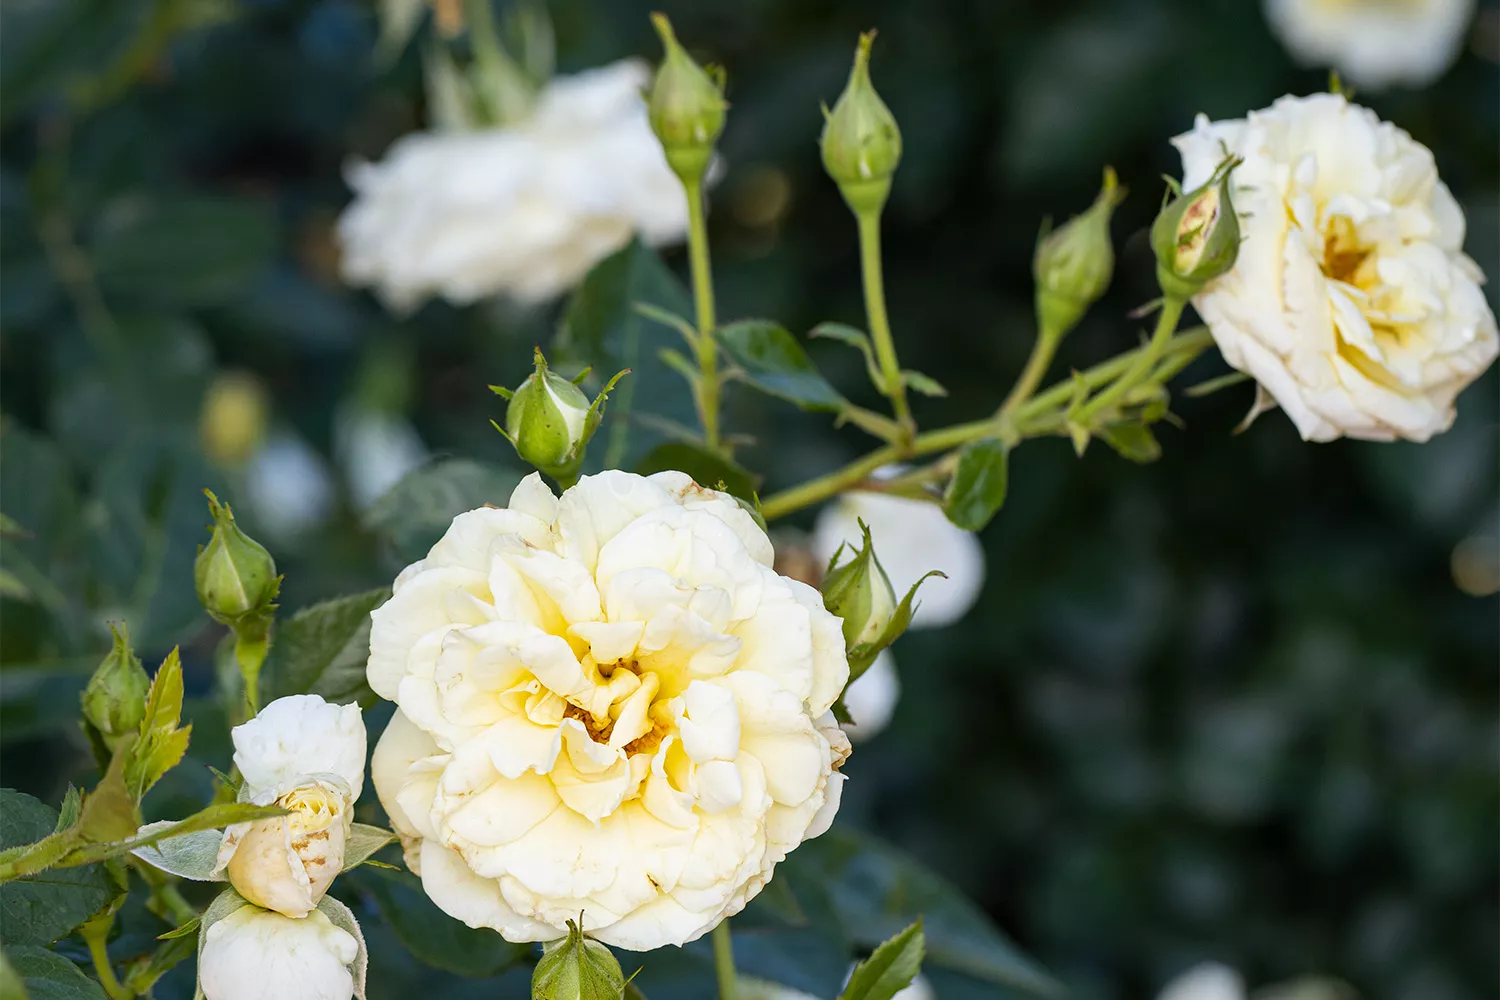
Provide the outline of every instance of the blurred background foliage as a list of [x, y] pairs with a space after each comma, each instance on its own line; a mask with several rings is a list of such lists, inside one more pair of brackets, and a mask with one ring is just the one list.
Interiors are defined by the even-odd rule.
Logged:
[[[841, 822], [881, 833], [950, 878], [1081, 999], [1140, 997], [1195, 960], [1223, 959], [1258, 983], [1320, 971], [1392, 1000], [1474, 1000], [1496, 994], [1499, 792], [1497, 377], [1493, 370], [1461, 398], [1457, 426], [1428, 445], [1303, 444], [1279, 413], [1232, 434], [1252, 395], [1247, 385], [1176, 406], [1188, 430], [1166, 433], [1161, 461], [1135, 467], [1099, 446], [1078, 462], [1064, 441], [1028, 442], [1012, 461], [1010, 502], [984, 536], [991, 571], [982, 602], [959, 627], [907, 636], [897, 648], [906, 692], [890, 729], [854, 754]], [[504, 497], [520, 470], [488, 420], [502, 412], [487, 383], [517, 384], [564, 311], [433, 305], [402, 319], [340, 285], [332, 224], [349, 196], [340, 171], [425, 121], [417, 46], [382, 64], [374, 10], [352, 0], [8, 0], [0, 14], [0, 510], [11, 520], [0, 553], [0, 731], [4, 783], [56, 803], [68, 781], [89, 784], [91, 762], [76, 725], [77, 693], [108, 644], [104, 620], [125, 617], [148, 665], [180, 642], [197, 706], [192, 758], [222, 767], [230, 754], [224, 720], [208, 699], [221, 632], [199, 614], [189, 566], [207, 522], [200, 488], [225, 496], [286, 572], [284, 608], [381, 586], [461, 508]], [[743, 1], [664, 4], [690, 49], [727, 65], [732, 106], [711, 218], [722, 317], [771, 316], [800, 332], [825, 319], [862, 322], [852, 221], [817, 161], [818, 104], [838, 95], [858, 30], [879, 27], [874, 78], [903, 127], [906, 151], [886, 217], [887, 283], [902, 362], [938, 377], [951, 396], [916, 404], [924, 427], [972, 417], [997, 404], [1031, 345], [1030, 255], [1041, 218], [1081, 211], [1109, 162], [1133, 192], [1115, 221], [1121, 260], [1112, 290], [1062, 348], [1060, 372], [1126, 349], [1138, 333], [1126, 313], [1155, 294], [1144, 233], [1176, 158], [1167, 142], [1200, 111], [1223, 118], [1327, 86], [1322, 73], [1293, 69], [1248, 0]], [[1500, 272], [1500, 14], [1485, 4], [1460, 62], [1430, 90], [1358, 96], [1428, 145], [1469, 216], [1469, 250], [1493, 280]], [[732, 389], [728, 425], [755, 438], [740, 457], [776, 489], [853, 458], [867, 443], [810, 415]], [[564, 72], [657, 50], [642, 2], [559, 0], [551, 4]], [[360, 413], [399, 427], [397, 452], [462, 457], [372, 503], [370, 457], [341, 428]], [[371, 921], [376, 995], [509, 996], [482, 979], [433, 979]], [[365, 869], [347, 890], [408, 917], [407, 933], [474, 934], [454, 925], [424, 926], [410, 882]], [[153, 793], [152, 816], [183, 814], [209, 797], [209, 772], [185, 766]], [[819, 342], [813, 356], [856, 402], [872, 403], [855, 352]], [[483, 977], [505, 963], [466, 938], [433, 946]], [[584, 307], [571, 314], [570, 338], [608, 334]], [[939, 996], [995, 995], [940, 975]], [[1223, 371], [1208, 358], [1182, 384]], [[269, 405], [265, 434], [244, 415]]]

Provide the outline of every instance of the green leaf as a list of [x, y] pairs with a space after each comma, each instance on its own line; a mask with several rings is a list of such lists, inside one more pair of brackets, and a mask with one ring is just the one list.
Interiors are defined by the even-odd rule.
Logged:
[[[0, 885], [0, 922], [7, 947], [17, 945], [46, 945], [66, 935], [108, 903], [116, 892], [101, 865], [47, 871]], [[0, 848], [11, 848], [39, 841], [54, 831], [59, 814], [33, 797], [10, 789], [0, 789]]]
[[833, 339], [854, 347], [861, 351], [865, 359], [868, 376], [872, 385], [878, 387], [883, 386], [884, 380], [877, 363], [871, 341], [866, 333], [849, 325], [833, 322], [823, 322], [809, 332], [809, 337]]
[[[632, 468], [665, 437], [656, 426], [641, 418], [654, 417], [675, 424], [695, 424], [697, 419], [690, 393], [661, 355], [661, 350], [681, 347], [684, 335], [678, 318], [692, 311], [689, 292], [655, 252], [635, 241], [593, 268], [569, 299], [553, 347], [558, 362], [592, 366], [599, 371], [632, 370], [611, 399], [610, 424], [594, 442], [586, 459], [586, 469]], [[643, 305], [652, 316], [642, 315]]]
[[357, 952], [355, 958], [347, 966], [353, 979], [355, 1000], [365, 1000], [368, 959], [368, 951], [360, 926], [348, 906], [332, 896], [324, 896], [317, 905], [317, 909], [326, 916], [333, 925], [350, 934], [357, 943]]
[[106, 294], [142, 299], [177, 306], [199, 307], [220, 304], [238, 295], [268, 266], [277, 248], [276, 221], [268, 205], [240, 199], [189, 196], [131, 205], [97, 232], [88, 248], [95, 273]]
[[[33, 946], [14, 947], [7, 927], [6, 955], [15, 973], [24, 982], [27, 1000], [107, 1000], [101, 987], [70, 960], [54, 952]], [[14, 1000], [10, 992], [4, 992], [4, 1000]]]
[[685, 473], [700, 485], [715, 489], [720, 489], [736, 497], [753, 501], [758, 484], [758, 477], [733, 461], [698, 444], [674, 441], [661, 444], [641, 460], [634, 470], [639, 474], [648, 475], [663, 471], [679, 471]]
[[141, 724], [140, 735], [125, 765], [125, 783], [136, 802], [168, 771], [182, 760], [189, 743], [191, 726], [179, 727], [183, 697], [183, 682], [179, 651], [174, 647], [156, 673], [148, 696], [146, 714]]
[[761, 391], [792, 403], [804, 409], [836, 411], [844, 408], [846, 402], [817, 370], [802, 347], [788, 330], [773, 322], [764, 320], [742, 320], [721, 327], [715, 331], [715, 338], [726, 353], [741, 368], [745, 381]]
[[390, 831], [370, 825], [356, 823], [351, 826], [351, 831], [345, 847], [342, 871], [347, 871], [363, 863], [386, 845], [396, 840], [396, 836]]
[[907, 386], [917, 392], [930, 397], [945, 397], [949, 394], [945, 387], [929, 376], [918, 371], [908, 369], [901, 372], [903, 380]]
[[367, 685], [365, 667], [369, 655], [370, 613], [390, 596], [388, 587], [318, 603], [300, 610], [277, 629], [263, 673], [262, 690], [267, 701], [293, 694], [312, 693], [338, 704], [373, 703], [375, 697]]
[[944, 497], [944, 512], [953, 524], [968, 531], [981, 531], [1003, 506], [1007, 491], [1008, 447], [997, 438], [968, 443], [960, 452], [958, 465], [951, 478]]
[[[133, 836], [140, 826], [139, 795], [133, 795], [127, 785], [127, 771], [136, 759], [135, 749], [140, 740], [127, 735], [118, 746], [104, 775], [96, 786], [83, 797], [77, 824], [78, 835], [85, 841], [95, 844], [112, 842]], [[104, 860], [102, 855], [87, 860]]]
[[423, 891], [419, 880], [408, 873], [365, 866], [340, 878], [340, 885], [351, 882], [371, 898], [399, 940], [421, 962], [459, 975], [478, 978], [490, 978], [531, 955], [531, 946], [507, 943], [491, 930], [470, 928], [437, 908]]
[[[488, 504], [503, 506], [524, 474], [520, 470], [458, 458], [447, 458], [434, 461], [410, 472], [372, 506], [364, 516], [364, 525], [389, 541], [402, 561], [412, 562], [422, 558], [444, 533], [457, 514]], [[612, 414], [617, 413], [623, 389], [615, 394]], [[270, 656], [275, 659], [275, 645]]]
[[[217, 830], [203, 830], [160, 839], [156, 843], [134, 848], [131, 853], [154, 867], [180, 877], [198, 881], [227, 881], [222, 873], [215, 875], [214, 871], [217, 866], [217, 855], [222, 842], [222, 834]], [[140, 832], [145, 833], [174, 825], [169, 821], [145, 825]]]
[[856, 965], [841, 1000], [889, 1000], [911, 983], [920, 970], [925, 948], [921, 919], [881, 944], [870, 957]]
[[1123, 457], [1138, 463], [1149, 463], [1161, 458], [1162, 448], [1151, 431], [1145, 424], [1132, 422], [1115, 424], [1098, 430], [1097, 435]]
[[787, 878], [800, 900], [809, 889], [827, 893], [854, 945], [872, 948], [920, 918], [925, 939], [927, 966], [945, 967], [1008, 989], [1017, 996], [1054, 999], [1063, 995], [1062, 987], [994, 927], [989, 917], [952, 884], [893, 847], [873, 837], [840, 826], [800, 846], [778, 869], [777, 878]]

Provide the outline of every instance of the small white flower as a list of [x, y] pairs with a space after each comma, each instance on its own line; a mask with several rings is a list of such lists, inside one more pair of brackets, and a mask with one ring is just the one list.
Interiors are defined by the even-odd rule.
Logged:
[[391, 600], [374, 612], [368, 678], [375, 691], [400, 707], [375, 750], [371, 779], [434, 903], [471, 926], [488, 926], [512, 941], [555, 940], [578, 914], [593, 937], [613, 946], [642, 951], [696, 939], [756, 896], [789, 850], [826, 829], [837, 809], [848, 742], [829, 711], [849, 675], [841, 627], [813, 588], [775, 574], [767, 535], [734, 500], [672, 471], [649, 477], [606, 471], [555, 497], [534, 474], [517, 486], [507, 509], [483, 508], [459, 515], [426, 559], [400, 574]]
[[686, 195], [650, 128], [641, 92], [651, 78], [646, 64], [630, 59], [573, 76], [557, 76], [542, 89], [531, 117], [517, 126], [471, 132], [417, 133], [400, 140], [380, 163], [355, 164], [347, 177], [356, 197], [339, 222], [344, 277], [353, 285], [373, 286], [391, 309], [406, 312], [435, 294], [461, 305], [499, 294], [524, 303], [542, 302], [571, 288], [596, 263], [625, 245], [635, 233], [652, 246], [680, 240], [687, 227]]
[[333, 508], [333, 479], [322, 456], [301, 437], [281, 430], [272, 434], [252, 456], [246, 468], [244, 480], [247, 503], [255, 515], [255, 524], [273, 539], [285, 542], [295, 540], [327, 520]]
[[334, 706], [315, 695], [299, 695], [275, 700], [250, 721], [232, 730], [236, 764], [245, 780], [239, 799], [262, 805], [275, 804], [289, 810], [288, 815], [234, 825], [225, 831], [216, 866], [248, 901], [292, 917], [303, 917], [313, 910], [343, 866], [344, 849], [352, 823], [352, 807], [362, 788], [366, 736], [358, 705]]
[[974, 535], [953, 525], [937, 504], [870, 491], [850, 491], [824, 507], [816, 520], [813, 541], [814, 556], [825, 566], [842, 543], [856, 548], [861, 544], [860, 519], [870, 528], [874, 549], [899, 599], [925, 574], [935, 569], [946, 574], [947, 579], [933, 577], [924, 582], [916, 598], [911, 628], [945, 627], [962, 618], [977, 600], [985, 578], [985, 561], [982, 547]]
[[252, 906], [244, 906], [208, 927], [199, 961], [199, 981], [207, 1000], [352, 1000], [355, 985], [348, 967], [358, 956], [358, 943], [354, 936], [334, 925], [322, 912], [315, 910], [298, 920]]
[[1242, 120], [1212, 122], [1200, 115], [1193, 131], [1173, 140], [1183, 157], [1185, 189], [1202, 184], [1227, 153], [1244, 158], [1231, 180], [1243, 236], [1235, 269], [1208, 284], [1193, 300], [1229, 364], [1253, 376], [1287, 413], [1306, 440], [1325, 441], [1344, 436], [1375, 440], [1425, 440], [1452, 425], [1455, 396], [1490, 365], [1499, 347], [1495, 319], [1480, 289], [1485, 277], [1463, 251], [1464, 215], [1439, 177], [1431, 153], [1402, 130], [1336, 95], [1321, 94], [1303, 98], [1286, 97]]
[[429, 456], [426, 448], [413, 425], [403, 417], [379, 411], [353, 408], [340, 413], [335, 425], [335, 453], [342, 467], [355, 506], [362, 510], [370, 507], [407, 474], [424, 463]]
[[1195, 966], [1180, 974], [1168, 983], [1158, 995], [1157, 1000], [1245, 1000], [1246, 992], [1242, 977], [1233, 969], [1221, 964], [1209, 962]]
[[894, 658], [889, 650], [882, 650], [864, 673], [846, 687], [843, 700], [853, 722], [844, 727], [852, 741], [858, 743], [869, 739], [881, 732], [890, 722], [901, 693], [901, 686]]
[[1422, 86], [1439, 77], [1456, 59], [1475, 7], [1474, 0], [1264, 0], [1268, 22], [1292, 55], [1304, 65], [1334, 68], [1355, 87], [1376, 90], [1399, 84]]

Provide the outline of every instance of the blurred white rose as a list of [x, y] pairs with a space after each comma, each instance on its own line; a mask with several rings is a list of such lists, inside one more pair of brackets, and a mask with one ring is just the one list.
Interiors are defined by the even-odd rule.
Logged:
[[1246, 992], [1242, 977], [1234, 970], [1224, 965], [1210, 962], [1195, 966], [1180, 974], [1168, 983], [1158, 995], [1157, 1000], [1245, 1000]]
[[558, 498], [533, 474], [516, 487], [508, 509], [483, 508], [459, 515], [427, 557], [400, 574], [391, 600], [374, 612], [368, 678], [374, 690], [400, 707], [376, 749], [372, 773], [377, 793], [418, 864], [424, 888], [438, 906], [472, 926], [489, 926], [511, 941], [553, 940], [578, 914], [593, 937], [614, 946], [641, 951], [696, 939], [757, 894], [786, 853], [827, 828], [838, 802], [848, 744], [828, 710], [848, 679], [841, 626], [813, 588], [775, 574], [767, 535], [734, 500], [670, 471], [649, 477], [608, 471], [585, 479]]
[[409, 420], [395, 414], [351, 406], [340, 413], [335, 422], [335, 454], [342, 468], [354, 504], [361, 510], [369, 507], [407, 474], [424, 463], [430, 455], [415, 428]]
[[294, 918], [312, 912], [342, 868], [345, 844], [352, 824], [352, 807], [362, 788], [366, 735], [358, 705], [334, 706], [315, 695], [297, 695], [273, 701], [252, 720], [232, 730], [235, 763], [244, 779], [239, 799], [261, 805], [275, 804], [291, 811], [286, 815], [228, 827], [221, 843], [216, 866], [248, 901]]
[[354, 164], [347, 178], [356, 196], [338, 223], [344, 277], [353, 285], [373, 287], [392, 310], [409, 311], [434, 294], [460, 305], [499, 294], [526, 303], [545, 301], [571, 288], [599, 261], [625, 245], [635, 233], [652, 246], [681, 239], [687, 227], [686, 196], [649, 127], [642, 91], [651, 75], [646, 64], [630, 59], [573, 76], [557, 76], [542, 89], [530, 118], [515, 126], [470, 132], [417, 133], [398, 140], [382, 162]]
[[348, 967], [358, 955], [358, 943], [353, 935], [335, 926], [323, 913], [315, 910], [298, 920], [252, 906], [244, 906], [208, 927], [199, 961], [199, 982], [206, 1000], [348, 1000], [354, 995], [354, 980]]
[[1375, 440], [1424, 440], [1452, 425], [1456, 394], [1489, 366], [1498, 351], [1495, 319], [1481, 291], [1484, 276], [1463, 251], [1464, 215], [1440, 179], [1431, 153], [1402, 130], [1337, 95], [1321, 94], [1305, 98], [1286, 97], [1242, 120], [1211, 122], [1201, 115], [1192, 131], [1173, 140], [1183, 157], [1185, 189], [1202, 184], [1228, 152], [1245, 158], [1232, 177], [1233, 197], [1241, 219], [1243, 242], [1234, 270], [1207, 285], [1193, 301], [1230, 365], [1251, 375], [1284, 408], [1306, 440], [1325, 441], [1344, 436]]
[[252, 456], [245, 469], [244, 490], [248, 504], [255, 515], [255, 522], [273, 541], [292, 542], [328, 519], [333, 507], [333, 479], [322, 456], [302, 438], [290, 432], [280, 431], [272, 434]]
[[853, 722], [844, 726], [851, 740], [857, 743], [872, 738], [889, 724], [900, 696], [901, 686], [893, 655], [888, 649], [880, 652], [867, 670], [848, 686], [844, 694], [844, 703]]
[[963, 617], [977, 600], [984, 581], [986, 559], [976, 536], [953, 525], [938, 505], [919, 500], [866, 491], [847, 491], [820, 511], [814, 528], [813, 551], [825, 567], [841, 543], [859, 547], [862, 538], [858, 523], [862, 519], [870, 528], [874, 549], [899, 599], [927, 572], [939, 569], [947, 578], [932, 577], [923, 584], [916, 599], [911, 628], [929, 628], [950, 625]]
[[1265, 14], [1275, 34], [1302, 65], [1333, 68], [1356, 88], [1375, 90], [1401, 84], [1421, 87], [1441, 75], [1456, 59], [1475, 8], [1474, 0], [1265, 0]]

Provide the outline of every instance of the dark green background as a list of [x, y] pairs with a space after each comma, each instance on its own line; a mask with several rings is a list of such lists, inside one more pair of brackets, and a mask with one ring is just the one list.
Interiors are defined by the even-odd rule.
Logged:
[[[1221, 958], [1257, 984], [1315, 971], [1345, 977], [1370, 998], [1478, 1000], [1497, 991], [1497, 598], [1463, 595], [1449, 571], [1453, 547], [1476, 533], [1497, 545], [1497, 377], [1492, 370], [1462, 397], [1457, 426], [1428, 445], [1304, 444], [1278, 412], [1233, 435], [1252, 394], [1246, 385], [1176, 406], [1188, 429], [1163, 431], [1164, 459], [1140, 468], [1097, 446], [1078, 462], [1064, 441], [1028, 442], [1012, 459], [1010, 502], [984, 536], [991, 576], [980, 604], [960, 627], [905, 637], [897, 647], [906, 693], [891, 729], [854, 755], [842, 820], [881, 832], [953, 879], [1082, 998], [1143, 997], [1192, 961]], [[249, 368], [271, 387], [277, 417], [329, 452], [334, 408], [356, 394], [408, 412], [433, 451], [514, 466], [486, 419], [501, 413], [485, 384], [519, 382], [534, 342], [547, 343], [557, 312], [432, 306], [401, 322], [329, 278], [327, 228], [348, 197], [340, 167], [354, 154], [372, 156], [423, 119], [416, 51], [383, 70], [370, 57], [377, 27], [367, 6], [336, 0], [226, 0], [229, 21], [158, 32], [184, 2], [61, 0], [6, 5], [0, 28], [0, 456], [0, 508], [31, 533], [5, 545], [55, 581], [49, 601], [0, 604], [0, 719], [4, 782], [56, 803], [67, 780], [89, 782], [89, 757], [72, 723], [77, 691], [106, 645], [103, 619], [126, 614], [148, 663], [182, 641], [193, 695], [209, 692], [217, 630], [196, 614], [189, 564], [206, 522], [200, 487], [235, 488], [198, 454], [196, 421], [204, 388], [216, 368]], [[852, 222], [817, 161], [818, 103], [838, 96], [858, 31], [878, 26], [874, 79], [902, 125], [906, 150], [885, 223], [889, 301], [903, 363], [939, 378], [952, 396], [917, 404], [924, 427], [974, 417], [996, 405], [1030, 348], [1030, 253], [1041, 218], [1081, 210], [1109, 162], [1134, 193], [1115, 218], [1119, 263], [1113, 289], [1063, 347], [1061, 365], [1087, 366], [1134, 342], [1127, 311], [1154, 295], [1143, 233], [1176, 158], [1167, 142], [1199, 111], [1225, 118], [1327, 85], [1324, 73], [1293, 69], [1248, 0], [854, 2], [664, 3], [689, 48], [728, 66], [732, 107], [711, 221], [722, 317], [773, 316], [800, 333], [823, 319], [862, 323]], [[1431, 147], [1470, 220], [1469, 250], [1489, 276], [1500, 275], [1500, 125], [1494, 5], [1474, 44], [1431, 89], [1358, 96]], [[287, 608], [384, 584], [399, 566], [399, 529], [370, 530], [343, 500], [335, 526], [277, 555]], [[732, 389], [729, 425], [758, 439], [740, 455], [774, 490], [854, 457], [865, 442], [814, 416]], [[641, 3], [600, 0], [552, 4], [565, 70], [658, 51]], [[42, 241], [70, 228], [120, 327], [115, 345], [88, 338]], [[393, 947], [381, 947], [381, 991], [419, 982], [458, 995], [509, 995], [470, 980], [429, 981]], [[813, 355], [841, 389], [870, 403], [856, 355], [825, 343]], [[756, 193], [770, 169], [790, 186], [785, 217], [756, 225]], [[198, 759], [225, 766], [228, 738], [205, 706], [193, 744]], [[155, 809], [207, 794], [206, 771], [166, 782]], [[119, 83], [81, 114], [67, 96], [104, 72]], [[1206, 358], [1181, 383], [1224, 370]]]

